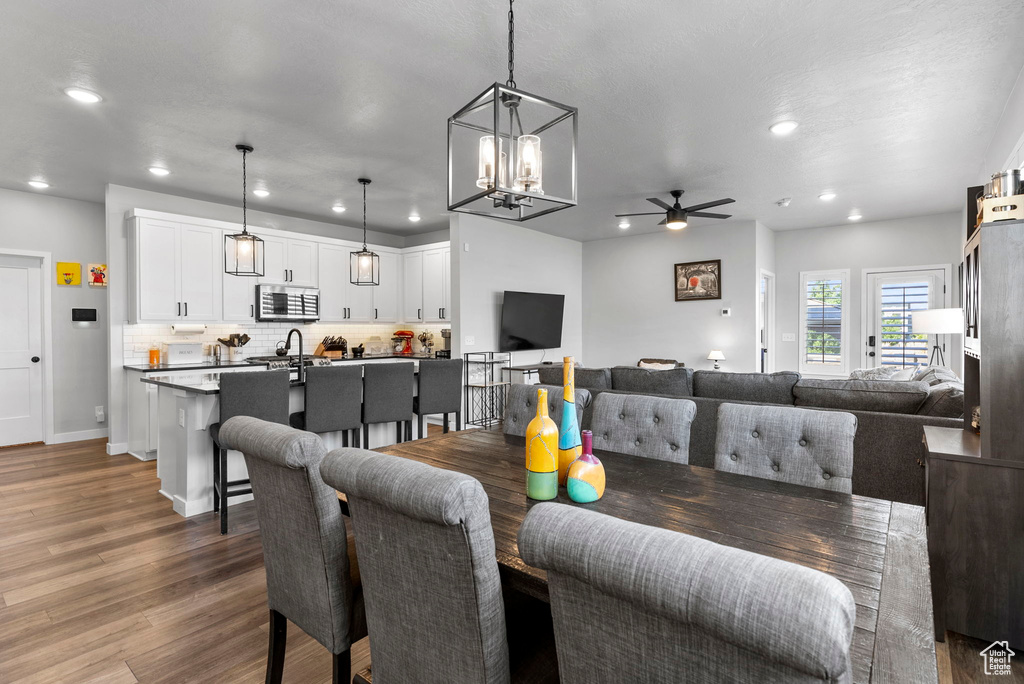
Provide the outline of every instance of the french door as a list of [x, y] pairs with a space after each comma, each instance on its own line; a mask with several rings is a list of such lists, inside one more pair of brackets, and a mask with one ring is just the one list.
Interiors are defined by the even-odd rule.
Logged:
[[0, 254], [0, 325], [0, 385], [5, 389], [0, 394], [0, 446], [42, 441], [44, 437], [43, 416], [42, 341], [42, 271], [40, 258]]
[[[906, 368], [928, 363], [932, 345], [930, 335], [914, 332], [912, 322], [913, 312], [946, 307], [949, 271], [943, 266], [895, 271], [867, 272], [866, 277], [865, 322], [866, 326], [865, 367], [881, 367]], [[945, 336], [934, 342], [944, 347], [947, 342]]]

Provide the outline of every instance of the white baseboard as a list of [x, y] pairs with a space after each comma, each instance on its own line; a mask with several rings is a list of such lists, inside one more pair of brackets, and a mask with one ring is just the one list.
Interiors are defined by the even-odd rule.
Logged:
[[141, 454], [131, 451], [126, 452], [132, 456], [141, 461], [153, 461], [157, 459], [156, 451], [149, 452], [145, 452]]
[[107, 437], [109, 431], [105, 428], [98, 429], [54, 434], [49, 444], [60, 444]]
[[108, 442], [106, 446], [106, 451], [108, 455], [116, 455], [128, 453], [128, 443], [114, 443]]
[[[212, 503], [212, 498], [206, 500], [200, 499], [187, 501], [176, 495], [171, 497], [173, 510], [184, 517], [189, 517], [203, 513], [212, 512], [213, 508]], [[236, 505], [253, 499], [252, 494], [244, 494], [246, 495], [234, 496], [229, 499], [229, 505]]]

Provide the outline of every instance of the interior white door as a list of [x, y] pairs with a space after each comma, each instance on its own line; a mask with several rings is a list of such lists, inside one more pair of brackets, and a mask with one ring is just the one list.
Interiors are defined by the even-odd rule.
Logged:
[[30, 257], [0, 255], [0, 319], [3, 323], [3, 332], [0, 336], [0, 385], [6, 389], [0, 393], [0, 446], [42, 441], [44, 437], [43, 423], [42, 350], [42, 275], [41, 260]]
[[[941, 269], [928, 269], [867, 273], [866, 319], [867, 324], [865, 360], [865, 367], [887, 367], [904, 368], [928, 363], [931, 346], [929, 335], [912, 332], [912, 312], [945, 307], [945, 271]], [[946, 340], [939, 340], [939, 345], [945, 344]]]
[[180, 231], [180, 287], [183, 319], [208, 322], [221, 320], [221, 294], [223, 267], [222, 260], [222, 232], [211, 228], [182, 224]]
[[373, 288], [373, 302], [375, 322], [394, 322], [398, 320], [398, 285], [400, 280], [399, 267], [399, 259], [397, 254], [386, 252], [379, 253], [380, 261], [380, 285]]
[[419, 322], [423, 320], [423, 252], [413, 252], [402, 255], [403, 269], [403, 303], [402, 320], [408, 322]]

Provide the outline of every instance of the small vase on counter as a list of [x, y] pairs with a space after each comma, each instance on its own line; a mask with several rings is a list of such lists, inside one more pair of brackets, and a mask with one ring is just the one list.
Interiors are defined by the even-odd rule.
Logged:
[[537, 500], [550, 500], [556, 498], [558, 490], [558, 428], [549, 416], [548, 403], [548, 391], [540, 387], [537, 391], [537, 414], [528, 425], [526, 433], [526, 493], [529, 498]]
[[563, 358], [563, 406], [558, 446], [558, 481], [560, 485], [566, 484], [569, 467], [582, 453], [579, 427], [576, 412], [574, 394], [574, 359], [570, 356]]
[[571, 500], [578, 503], [589, 503], [599, 500], [603, 495], [605, 488], [606, 480], [605, 471], [602, 463], [593, 455], [592, 440], [592, 432], [586, 429], [582, 434], [582, 454], [570, 466], [567, 479], [567, 491]]

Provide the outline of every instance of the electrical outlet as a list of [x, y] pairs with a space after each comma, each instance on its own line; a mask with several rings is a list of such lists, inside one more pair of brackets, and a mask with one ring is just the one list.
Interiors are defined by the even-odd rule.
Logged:
[[148, 345], [140, 343], [134, 344], [133, 350], [136, 352], [144, 352], [148, 351], [149, 347]]
[[470, 247], [468, 242], [464, 243], [463, 244], [464, 248], [464, 252], [468, 252], [470, 251]]
[[101, 423], [105, 421], [105, 417], [104, 406], [95, 406], [95, 417], [97, 423]]
[[783, 333], [781, 338], [783, 342], [796, 342], [796, 333]]
[[178, 409], [178, 417], [177, 421], [179, 427], [184, 428], [185, 426], [185, 409]]
[[465, 345], [468, 346], [475, 346], [475, 336], [466, 336], [465, 339]]

